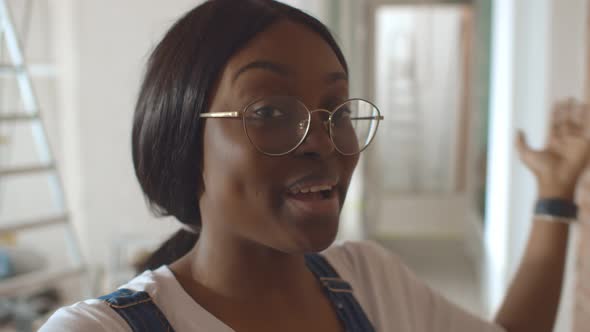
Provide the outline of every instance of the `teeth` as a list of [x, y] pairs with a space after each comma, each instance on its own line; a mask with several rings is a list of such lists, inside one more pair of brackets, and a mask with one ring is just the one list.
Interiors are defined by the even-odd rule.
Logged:
[[332, 190], [333, 187], [329, 185], [318, 185], [320, 186], [315, 186], [300, 188], [296, 188], [292, 190], [291, 191], [292, 194], [296, 194], [301, 193], [305, 194], [308, 193], [314, 193], [327, 190]]
[[323, 185], [325, 186], [314, 186], [310, 188], [310, 191], [313, 192], [317, 192], [327, 190], [331, 190], [331, 186]]

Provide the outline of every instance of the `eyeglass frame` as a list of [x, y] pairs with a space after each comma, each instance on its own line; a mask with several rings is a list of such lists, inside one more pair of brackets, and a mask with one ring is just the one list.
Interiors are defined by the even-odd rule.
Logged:
[[340, 150], [334, 141], [332, 129], [332, 125], [328, 125], [328, 132], [330, 139], [332, 145], [336, 151], [345, 156], [351, 156], [360, 154], [363, 151], [371, 144], [376, 135], [380, 121], [384, 120], [384, 117], [376, 105], [369, 101], [361, 98], [356, 98], [348, 99], [340, 104], [331, 111], [324, 109], [320, 109], [310, 110], [302, 101], [295, 97], [289, 96], [270, 96], [273, 97], [286, 97], [295, 99], [304, 107], [308, 114], [306, 132], [295, 146], [286, 152], [278, 154], [269, 153], [264, 151], [253, 142], [246, 128], [246, 123], [244, 115], [249, 108], [256, 103], [270, 97], [265, 97], [257, 99], [247, 104], [241, 111], [227, 112], [208, 112], [200, 113], [199, 118], [230, 118], [234, 119], [241, 118], [244, 131], [250, 142], [257, 150], [265, 155], [275, 157], [284, 156], [294, 151], [302, 145], [308, 137], [312, 124], [311, 122], [313, 113], [320, 112], [325, 112], [329, 114], [328, 120], [323, 121], [324, 125], [332, 123], [332, 118], [335, 112], [341, 108], [345, 104], [355, 101], [362, 101], [371, 105], [377, 112], [377, 116], [351, 118], [355, 120], [364, 119], [376, 120], [375, 133], [364, 147], [355, 153], [345, 153]]

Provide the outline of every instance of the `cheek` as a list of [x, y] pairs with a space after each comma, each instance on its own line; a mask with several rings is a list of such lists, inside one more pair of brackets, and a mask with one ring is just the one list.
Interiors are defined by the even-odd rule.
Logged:
[[[272, 189], [272, 182], [269, 176], [273, 171], [268, 162], [264, 162], [264, 158], [249, 142], [241, 127], [235, 124], [212, 124], [206, 126], [204, 134], [204, 171], [203, 175], [206, 193], [218, 208], [230, 206], [236, 206], [236, 210], [247, 211], [240, 208], [246, 206], [248, 211], [253, 211], [252, 207], [263, 205], [269, 198], [269, 193]], [[223, 201], [223, 205], [217, 204]]]
[[222, 122], [233, 122], [233, 120], [225, 119], [215, 119], [208, 122], [204, 130], [204, 134], [203, 163], [204, 167], [203, 172], [206, 193], [213, 196], [216, 200], [223, 199], [239, 192], [243, 191], [243, 185], [235, 179], [240, 179], [241, 168], [239, 166], [243, 161], [248, 153], [247, 146], [242, 143], [243, 136], [232, 123], [219, 123]]
[[345, 173], [349, 176], [349, 181], [358, 163], [359, 159], [359, 155], [355, 155], [353, 156], [342, 156], [343, 160], [342, 161], [343, 168]]
[[346, 177], [346, 190], [342, 193], [344, 197], [345, 198], [348, 191], [352, 175], [357, 165], [359, 160], [359, 156], [357, 155], [355, 156], [341, 156], [339, 161], [340, 161], [342, 175]]

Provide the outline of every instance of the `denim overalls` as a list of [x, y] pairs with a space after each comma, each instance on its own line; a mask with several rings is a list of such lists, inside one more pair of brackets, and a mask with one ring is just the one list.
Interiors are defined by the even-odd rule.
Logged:
[[[346, 332], [375, 332], [373, 326], [354, 297], [350, 284], [341, 279], [324, 257], [318, 254], [310, 254], [306, 256], [307, 266], [320, 281], [328, 297], [336, 309], [338, 317], [342, 321]], [[173, 329], [163, 314], [154, 303], [148, 293], [141, 291], [137, 292], [127, 289], [120, 289], [115, 292], [99, 298], [104, 301], [126, 321], [134, 332], [173, 332]]]

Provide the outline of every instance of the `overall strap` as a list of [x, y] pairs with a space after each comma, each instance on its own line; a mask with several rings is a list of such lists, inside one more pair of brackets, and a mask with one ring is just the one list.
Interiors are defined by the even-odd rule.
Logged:
[[127, 322], [133, 332], [143, 332], [147, 331], [154, 332], [173, 332], [173, 329], [163, 314], [153, 301], [147, 292], [141, 291], [135, 291], [128, 289], [120, 289], [112, 293], [98, 298], [104, 301]]
[[320, 281], [328, 297], [335, 307], [338, 316], [344, 324], [347, 332], [375, 332], [374, 328], [356, 299], [353, 294], [353, 290], [350, 284], [341, 278], [325, 258], [319, 254], [307, 254], [306, 261], [308, 267]]

